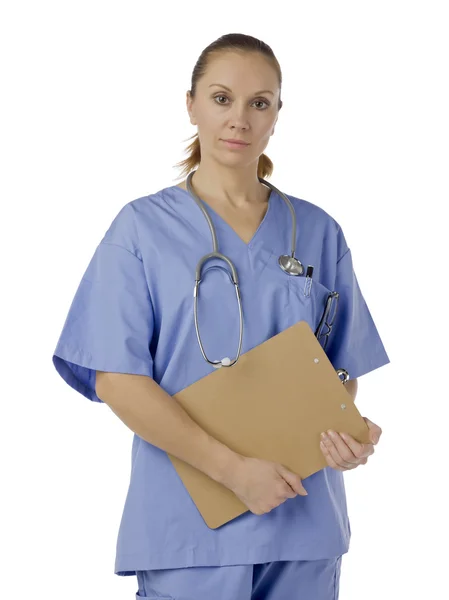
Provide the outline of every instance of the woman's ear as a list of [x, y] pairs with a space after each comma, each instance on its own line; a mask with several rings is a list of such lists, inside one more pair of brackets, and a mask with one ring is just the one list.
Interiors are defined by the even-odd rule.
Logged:
[[190, 121], [192, 125], [197, 125], [196, 120], [194, 115], [193, 106], [193, 100], [190, 93], [189, 89], [186, 93], [186, 105], [187, 109], [190, 119]]

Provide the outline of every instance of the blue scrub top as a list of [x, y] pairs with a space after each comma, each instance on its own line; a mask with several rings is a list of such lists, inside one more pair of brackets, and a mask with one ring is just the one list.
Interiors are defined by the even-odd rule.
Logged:
[[[193, 298], [195, 268], [199, 259], [212, 250], [210, 230], [202, 212], [188, 192], [174, 185], [124, 204], [99, 243], [79, 284], [52, 358], [57, 372], [70, 386], [91, 401], [102, 402], [95, 393], [96, 370], [145, 375], [152, 378], [171, 396], [214, 371], [202, 358], [194, 327]], [[249, 511], [217, 529], [208, 528], [165, 452], [134, 434], [131, 476], [118, 536], [115, 569], [117, 575], [134, 575], [137, 570], [229, 565], [330, 558], [348, 552], [351, 533], [342, 472], [327, 467], [303, 480], [308, 496], [295, 496], [262, 516]], [[239, 274], [244, 321], [242, 354], [303, 319], [316, 331], [329, 291], [340, 292], [337, 317], [326, 351], [334, 367], [346, 369], [353, 380], [390, 362], [354, 273], [351, 253], [340, 225], [320, 207], [288, 194], [298, 217], [296, 256], [306, 265], [314, 265], [311, 296], [304, 294], [305, 277], [291, 277], [278, 268], [278, 255], [290, 253], [291, 233], [291, 212], [280, 196], [272, 190], [266, 215], [248, 245], [210, 206], [206, 206], [217, 230], [219, 250], [232, 259]], [[212, 260], [204, 265], [198, 303], [199, 326], [206, 354], [213, 359], [235, 356], [238, 345], [239, 325], [238, 308], [233, 285], [224, 269], [226, 263]]]

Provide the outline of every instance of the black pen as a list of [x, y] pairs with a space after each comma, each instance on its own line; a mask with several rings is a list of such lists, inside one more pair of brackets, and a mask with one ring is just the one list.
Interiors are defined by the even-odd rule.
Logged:
[[314, 267], [310, 265], [307, 268], [306, 275], [306, 279], [304, 295], [309, 297], [312, 283], [312, 278]]

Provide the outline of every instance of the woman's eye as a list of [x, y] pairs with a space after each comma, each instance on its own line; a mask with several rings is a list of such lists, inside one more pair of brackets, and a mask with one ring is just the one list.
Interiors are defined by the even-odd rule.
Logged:
[[[269, 104], [266, 101], [262, 100], [258, 100], [254, 101], [256, 102], [268, 105], [266, 106], [268, 109]], [[217, 96], [216, 95], [215, 100], [216, 100], [220, 98], [227, 98], [227, 96], [221, 95]], [[224, 105], [224, 103], [220, 102], [217, 103], [220, 104]]]

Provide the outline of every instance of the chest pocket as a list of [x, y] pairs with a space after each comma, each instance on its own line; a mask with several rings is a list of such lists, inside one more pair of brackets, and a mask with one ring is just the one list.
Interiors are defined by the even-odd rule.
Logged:
[[[299, 321], [306, 321], [309, 325], [315, 334], [325, 309], [328, 296], [332, 291], [320, 282], [315, 275], [312, 280], [307, 279], [305, 275], [299, 276], [293, 276], [289, 275], [282, 270], [278, 263], [278, 256], [273, 252], [271, 256], [267, 261], [263, 273], [263, 278], [271, 283], [273, 287], [282, 292], [284, 299], [282, 324], [281, 329], [289, 327]], [[309, 263], [305, 262], [305, 269]]]
[[304, 276], [295, 277], [289, 276], [290, 296], [290, 300], [289, 304], [293, 312], [297, 311], [299, 306], [306, 307], [305, 316], [301, 319], [307, 321], [314, 333], [316, 333], [325, 309], [328, 298], [332, 291], [321, 283], [316, 278], [308, 279]]

